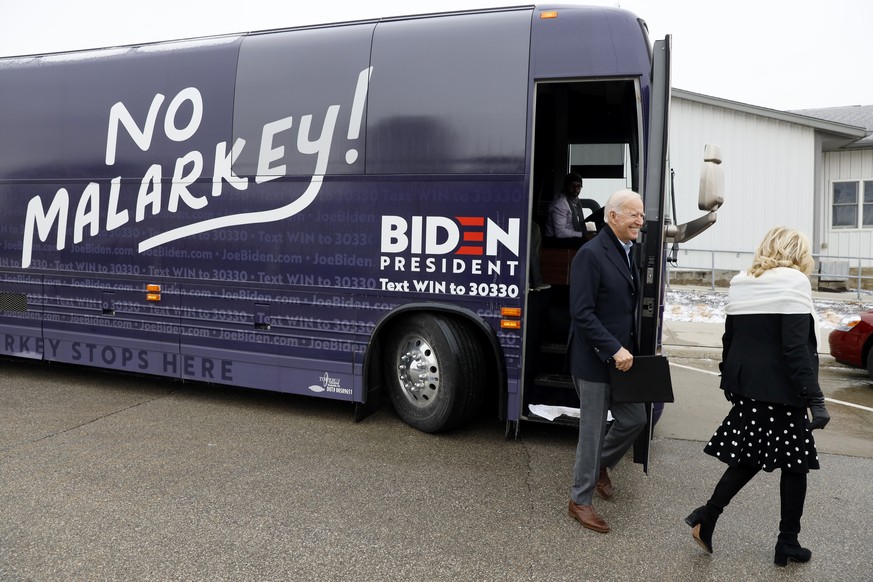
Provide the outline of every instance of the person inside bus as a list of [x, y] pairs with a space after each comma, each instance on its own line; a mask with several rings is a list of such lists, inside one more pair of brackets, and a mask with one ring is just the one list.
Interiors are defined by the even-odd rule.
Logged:
[[582, 177], [577, 173], [570, 173], [565, 176], [561, 190], [550, 203], [544, 233], [551, 246], [568, 246], [577, 247], [584, 243], [586, 239], [590, 238], [590, 234], [583, 211], [584, 207], [579, 198], [583, 185]]
[[[817, 325], [809, 278], [813, 265], [809, 242], [801, 232], [785, 227], [774, 227], [767, 233], [757, 249], [750, 269], [735, 276], [730, 283], [727, 299], [720, 386], [732, 408], [703, 451], [728, 465], [708, 501], [685, 518], [696, 542], [708, 553], [713, 553], [712, 536], [717, 519], [736, 494], [760, 471], [780, 470], [780, 518], [774, 561], [777, 566], [786, 566], [788, 561], [808, 562], [812, 551], [801, 546], [798, 541], [807, 488], [807, 472], [820, 468], [812, 429], [823, 429], [830, 419], [818, 380]], [[811, 411], [812, 421], [807, 419], [807, 408]]]
[[[614, 490], [608, 473], [626, 453], [646, 424], [646, 412], [643, 403], [611, 403], [609, 365], [620, 371], [629, 370], [633, 364], [636, 295], [639, 282], [633, 269], [632, 250], [645, 221], [642, 198], [633, 190], [619, 190], [610, 196], [604, 208], [606, 225], [595, 238], [580, 248], [572, 261], [570, 275], [570, 312], [571, 320], [568, 344], [568, 356], [573, 382], [580, 401], [580, 424], [568, 514], [590, 530], [602, 533], [609, 532], [609, 526], [593, 507], [592, 501], [595, 490], [603, 500], [612, 498]], [[607, 432], [607, 414], [611, 411], [614, 421]]]

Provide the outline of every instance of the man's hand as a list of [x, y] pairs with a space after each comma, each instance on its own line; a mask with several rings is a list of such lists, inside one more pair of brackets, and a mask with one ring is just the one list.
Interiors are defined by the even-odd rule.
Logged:
[[613, 359], [615, 362], [616, 369], [620, 371], [627, 371], [633, 366], [633, 355], [626, 349], [622, 347], [613, 355]]

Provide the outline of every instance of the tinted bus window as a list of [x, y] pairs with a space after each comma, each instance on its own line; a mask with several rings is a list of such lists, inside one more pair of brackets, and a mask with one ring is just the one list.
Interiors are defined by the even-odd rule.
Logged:
[[[3, 78], [0, 90], [0, 125], [5, 135], [16, 137], [0, 141], [0, 174], [4, 178], [52, 179], [63, 178], [85, 179], [142, 176], [148, 166], [156, 163], [171, 169], [177, 158], [194, 149], [228, 139], [230, 132], [229, 114], [233, 103], [233, 71], [238, 41], [228, 38], [210, 42], [185, 42], [7, 60], [0, 67]], [[191, 141], [170, 139], [165, 131], [166, 114], [173, 99], [187, 87], [197, 87], [206, 105], [196, 136]], [[116, 112], [123, 110], [129, 115], [131, 128], [135, 125], [146, 137], [137, 145], [124, 125], [115, 125], [110, 129], [115, 138], [112, 164], [106, 163], [108, 115], [114, 106]], [[177, 110], [178, 118], [170, 121], [182, 128], [191, 118], [191, 110], [183, 105]], [[155, 114], [150, 127], [147, 122], [151, 109]], [[211, 172], [211, 164], [203, 169]]]
[[370, 134], [368, 138], [368, 173], [486, 173], [519, 173], [524, 171], [526, 122], [527, 114], [530, 11], [495, 13], [379, 23], [373, 43], [373, 74], [368, 115]]
[[[236, 174], [250, 176], [258, 174], [258, 165], [265, 136], [273, 154], [269, 164], [263, 165], [261, 171], [282, 168], [281, 175], [312, 175], [315, 170], [314, 155], [301, 155], [298, 143], [302, 124], [310, 123], [309, 138], [314, 140], [320, 137], [330, 105], [339, 105], [340, 109], [333, 128], [326, 172], [332, 174], [363, 173], [366, 135], [366, 85], [370, 60], [370, 44], [375, 24], [358, 25], [290, 31], [252, 36], [244, 41], [240, 52], [234, 114], [234, 136], [247, 140], [248, 145], [235, 163]], [[358, 107], [354, 107], [360, 78], [361, 88]]]

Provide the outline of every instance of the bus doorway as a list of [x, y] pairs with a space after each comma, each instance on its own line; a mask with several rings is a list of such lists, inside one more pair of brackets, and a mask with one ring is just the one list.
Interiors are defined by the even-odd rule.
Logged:
[[[605, 81], [539, 82], [535, 89], [535, 117], [532, 186], [532, 228], [538, 228], [542, 234], [540, 265], [546, 289], [532, 290], [528, 296], [522, 419], [574, 424], [578, 419], [567, 415], [551, 416], [561, 411], [542, 407], [564, 407], [578, 411], [578, 400], [569, 374], [566, 349], [569, 327], [569, 281], [570, 265], [577, 250], [603, 228], [602, 208], [610, 194], [617, 190], [627, 188], [640, 192], [641, 121], [638, 105], [639, 85], [632, 79], [614, 79]], [[583, 187], [579, 197], [584, 203], [585, 229], [582, 237], [564, 238], [553, 237], [554, 229], [549, 227], [549, 207], [556, 196], [560, 196], [565, 176], [572, 172], [582, 177]]]

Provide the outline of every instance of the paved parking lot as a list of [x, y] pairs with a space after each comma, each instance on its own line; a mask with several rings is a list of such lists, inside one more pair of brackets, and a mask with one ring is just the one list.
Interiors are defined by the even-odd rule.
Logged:
[[677, 404], [669, 406], [656, 430], [650, 476], [626, 459], [614, 473], [617, 494], [613, 502], [596, 502], [613, 529], [606, 535], [586, 531], [565, 515], [576, 431], [554, 426], [524, 424], [519, 441], [505, 441], [502, 424], [487, 417], [465, 430], [442, 436], [423, 435], [407, 427], [386, 407], [359, 425], [352, 422], [352, 408], [344, 403], [129, 376], [4, 359], [0, 364], [0, 581], [136, 580], [544, 580], [712, 580], [871, 581], [873, 459], [834, 453], [822, 454], [823, 470], [812, 473], [802, 539], [814, 552], [811, 563], [780, 569], [771, 565], [778, 522], [778, 475], [762, 475], [741, 493], [718, 524], [712, 557], [699, 551], [682, 519], [707, 497], [722, 466], [701, 452], [702, 442], [691, 433], [686, 406], [718, 416], [721, 404], [706, 387], [713, 375], [676, 368]]

